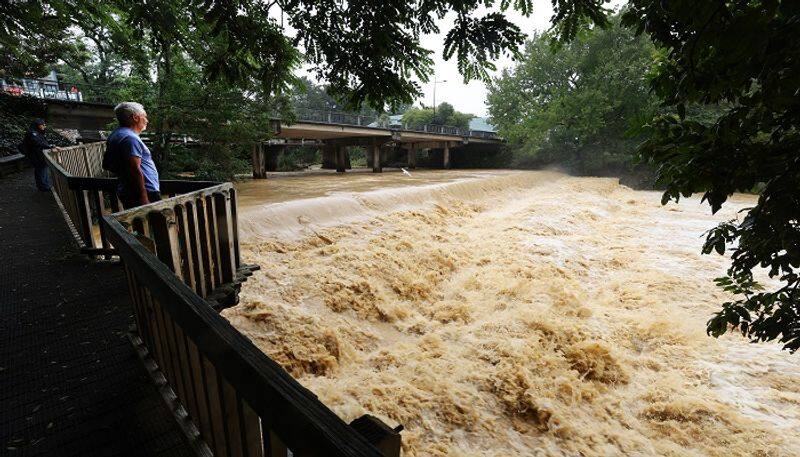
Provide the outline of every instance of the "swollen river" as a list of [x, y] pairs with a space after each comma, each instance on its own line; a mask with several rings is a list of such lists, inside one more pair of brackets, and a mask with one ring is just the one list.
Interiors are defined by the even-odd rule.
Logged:
[[369, 412], [392, 426], [403, 424], [403, 451], [406, 456], [505, 456], [800, 455], [800, 355], [790, 355], [773, 344], [752, 345], [735, 333], [716, 339], [705, 335], [705, 322], [727, 297], [711, 281], [725, 272], [728, 258], [700, 254], [703, 232], [755, 201], [752, 196], [736, 196], [715, 216], [696, 197], [662, 207], [659, 192], [633, 191], [608, 178], [574, 178], [555, 172], [428, 171], [411, 173], [325, 175], [274, 179], [240, 184], [239, 214], [243, 261], [263, 266], [243, 287], [240, 304], [222, 314], [347, 422]]

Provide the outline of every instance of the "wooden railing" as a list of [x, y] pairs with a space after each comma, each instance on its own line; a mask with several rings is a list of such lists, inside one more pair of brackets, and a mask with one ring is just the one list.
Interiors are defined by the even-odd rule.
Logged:
[[[105, 142], [96, 142], [47, 151], [45, 155], [52, 176], [54, 193], [58, 202], [65, 214], [65, 219], [82, 251], [87, 254], [110, 256], [115, 253], [100, 223], [102, 215], [118, 212], [123, 208], [117, 196], [118, 181], [102, 168], [102, 157], [106, 146]], [[182, 194], [209, 187], [217, 183], [192, 181], [161, 180], [160, 184], [162, 195], [167, 196]]]
[[123, 211], [116, 195], [117, 179], [108, 177], [101, 167], [104, 142], [49, 151], [46, 156], [53, 175], [55, 196], [61, 202], [65, 217], [88, 253], [117, 254], [124, 266], [134, 309], [134, 325], [128, 335], [197, 454], [231, 457], [344, 456], [399, 456], [400, 440], [399, 429], [393, 430], [372, 416], [362, 416], [348, 425], [217, 313], [220, 309], [235, 304], [241, 284], [257, 267], [240, 262], [235, 190], [230, 183], [161, 181], [162, 192], [168, 199]]
[[201, 297], [209, 300], [214, 308], [221, 309], [236, 304], [228, 301], [237, 294], [240, 284], [258, 267], [241, 264], [236, 213], [236, 192], [230, 182], [211, 186], [142, 207], [131, 209], [114, 214], [114, 219], [130, 232], [182, 281]]
[[134, 306], [135, 325], [130, 338], [153, 375], [162, 384], [162, 393], [168, 400], [199, 453], [223, 456], [275, 457], [296, 456], [399, 456], [400, 435], [375, 418], [365, 416], [348, 425], [337, 416], [214, 310], [215, 298], [214, 291], [228, 283], [240, 284], [252, 267], [240, 265], [236, 211], [236, 191], [229, 182], [103, 217], [103, 226], [124, 263]]

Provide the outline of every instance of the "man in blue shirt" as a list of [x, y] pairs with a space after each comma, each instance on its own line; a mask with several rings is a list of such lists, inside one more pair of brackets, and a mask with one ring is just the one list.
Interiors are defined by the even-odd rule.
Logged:
[[160, 200], [159, 176], [150, 152], [138, 135], [146, 128], [148, 122], [147, 115], [142, 105], [134, 102], [123, 102], [116, 106], [114, 111], [120, 127], [113, 131], [107, 139], [107, 155], [114, 164], [114, 169], [119, 179], [118, 196], [125, 209], [143, 205]]

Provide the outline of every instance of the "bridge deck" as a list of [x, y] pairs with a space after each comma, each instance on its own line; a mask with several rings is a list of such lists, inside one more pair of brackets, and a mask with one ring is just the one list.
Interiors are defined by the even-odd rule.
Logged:
[[117, 265], [91, 263], [75, 253], [70, 235], [50, 194], [37, 192], [33, 185], [32, 170], [0, 178], [0, 456], [56, 455], [63, 456], [151, 455], [187, 456], [191, 453], [182, 435], [123, 333], [133, 320], [123, 270]]

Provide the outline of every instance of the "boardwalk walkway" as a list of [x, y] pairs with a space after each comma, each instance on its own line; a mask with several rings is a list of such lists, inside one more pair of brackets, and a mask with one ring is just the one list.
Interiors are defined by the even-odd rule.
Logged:
[[133, 319], [123, 273], [119, 265], [92, 263], [75, 253], [69, 232], [50, 193], [36, 192], [31, 170], [0, 178], [0, 455], [18, 456], [41, 455], [75, 456], [148, 455], [189, 456], [189, 448], [124, 334]]

